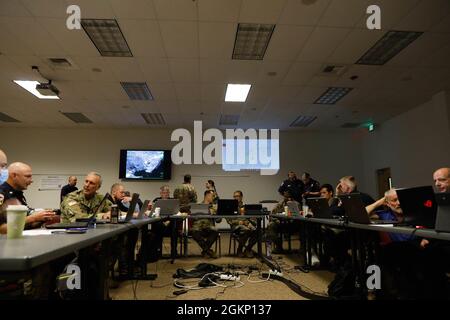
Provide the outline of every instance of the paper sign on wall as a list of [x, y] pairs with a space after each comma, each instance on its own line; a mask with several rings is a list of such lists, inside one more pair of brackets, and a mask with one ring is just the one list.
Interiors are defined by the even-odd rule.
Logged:
[[44, 176], [41, 178], [40, 185], [40, 189], [38, 190], [60, 190], [67, 182], [67, 178], [66, 176], [54, 175], [49, 175], [48, 176]]

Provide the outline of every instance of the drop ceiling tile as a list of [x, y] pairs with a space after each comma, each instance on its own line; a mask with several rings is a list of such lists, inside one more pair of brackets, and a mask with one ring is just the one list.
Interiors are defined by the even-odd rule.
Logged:
[[310, 35], [313, 30], [313, 27], [297, 26], [277, 25], [271, 38], [265, 55], [264, 60], [294, 61], [304, 46]]
[[305, 4], [304, 1], [292, 0], [288, 0], [285, 6], [278, 22], [279, 24], [302, 25], [315, 26], [318, 22], [320, 18], [328, 6], [331, 0], [324, 0], [310, 1], [310, 4]]
[[240, 9], [241, 8], [242, 0], [229, 0], [225, 1], [221, 0], [198, 0], [198, 17], [200, 21], [213, 21], [234, 22], [238, 22]]
[[278, 20], [283, 10], [286, 0], [242, 0], [242, 4], [239, 19], [240, 22], [251, 23], [262, 23], [275, 24]]

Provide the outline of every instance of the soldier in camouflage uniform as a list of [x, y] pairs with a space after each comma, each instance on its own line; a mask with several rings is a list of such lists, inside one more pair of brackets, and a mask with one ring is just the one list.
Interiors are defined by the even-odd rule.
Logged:
[[[207, 256], [211, 258], [217, 258], [216, 254], [210, 249], [212, 245], [217, 239], [218, 235], [218, 231], [214, 227], [214, 221], [210, 219], [195, 219], [191, 231], [192, 237], [199, 245], [202, 249], [202, 255], [203, 257]], [[216, 209], [213, 205], [214, 191], [212, 190], [206, 190], [204, 193], [204, 199], [203, 203], [211, 205], [209, 209], [211, 215], [216, 215]]]
[[[266, 239], [269, 243], [273, 243], [275, 248], [272, 252], [275, 253], [280, 253], [283, 251], [282, 246], [282, 239], [280, 236], [281, 228], [281, 224], [279, 219], [271, 217], [271, 220], [267, 227], [266, 232]], [[271, 213], [276, 214], [284, 212], [284, 208], [289, 201], [296, 201], [292, 197], [291, 193], [287, 191], [283, 192], [284, 199], [278, 203]]]
[[212, 190], [214, 191], [214, 195], [213, 204], [216, 205], [219, 199], [219, 197], [216, 189], [215, 184], [213, 180], [207, 180], [206, 185], [205, 183], [206, 190]]
[[[256, 244], [257, 240], [256, 221], [253, 219], [226, 219], [230, 225], [233, 233], [237, 236], [238, 240], [238, 244], [237, 253], [238, 257], [245, 257], [252, 258], [253, 256], [252, 248]], [[242, 191], [238, 190], [233, 193], [233, 198], [239, 201], [239, 211], [242, 215], [244, 208], [243, 199], [243, 195]], [[246, 246], [247, 240], [249, 245]]]
[[187, 174], [184, 177], [184, 183], [176, 188], [173, 195], [175, 199], [179, 199], [180, 201], [180, 212], [188, 212], [189, 210], [189, 204], [192, 203], [197, 203], [197, 192], [196, 192], [194, 187], [191, 183], [191, 175]]
[[108, 219], [110, 216], [110, 210], [112, 203], [108, 200], [102, 201], [104, 197], [96, 192], [101, 186], [101, 176], [95, 172], [91, 172], [86, 176], [83, 189], [71, 193], [66, 196], [61, 204], [61, 218], [62, 222], [74, 222], [79, 218], [92, 218], [94, 214], [100, 219]]

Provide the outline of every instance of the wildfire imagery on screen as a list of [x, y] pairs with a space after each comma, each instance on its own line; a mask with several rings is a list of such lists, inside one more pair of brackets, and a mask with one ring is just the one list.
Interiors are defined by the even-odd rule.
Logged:
[[171, 167], [170, 151], [160, 150], [121, 150], [120, 163], [120, 170], [119, 177], [123, 179], [146, 180], [166, 180], [170, 179]]

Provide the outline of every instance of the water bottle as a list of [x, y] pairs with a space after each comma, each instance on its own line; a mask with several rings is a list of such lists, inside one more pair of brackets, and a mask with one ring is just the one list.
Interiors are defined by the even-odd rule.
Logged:
[[119, 216], [118, 206], [114, 204], [114, 205], [111, 206], [111, 223], [113, 224], [117, 224], [118, 222], [118, 214]]
[[309, 215], [309, 208], [307, 204], [306, 205], [306, 201], [304, 205], [302, 205], [303, 216], [307, 217], [305, 216]]

